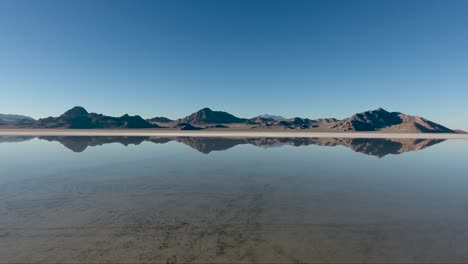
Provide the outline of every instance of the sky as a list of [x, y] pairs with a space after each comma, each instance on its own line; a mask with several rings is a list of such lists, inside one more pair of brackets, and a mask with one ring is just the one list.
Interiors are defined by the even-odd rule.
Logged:
[[84, 106], [88, 111], [111, 115], [138, 114], [146, 118], [157, 116], [176, 118], [187, 115], [204, 107], [226, 111], [240, 117], [252, 117], [263, 113], [314, 118], [325, 117], [345, 118], [355, 113], [382, 107], [387, 110], [422, 116], [453, 128], [468, 129], [468, 10], [468, 1], [397, 1], [348, 1], [312, 1], [216, 0], [178, 1], [61, 0], [53, 1], [0, 0], [0, 113], [25, 114], [36, 118], [59, 115], [74, 106]]

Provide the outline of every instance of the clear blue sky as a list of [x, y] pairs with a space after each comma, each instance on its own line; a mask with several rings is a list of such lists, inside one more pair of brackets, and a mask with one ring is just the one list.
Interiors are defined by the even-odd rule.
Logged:
[[309, 117], [346, 117], [354, 113], [382, 106], [388, 110], [424, 116], [454, 128], [468, 128], [468, 1], [348, 1], [256, 1], [248, 0], [144, 1], [0, 0], [0, 112], [24, 114], [36, 117], [58, 115], [75, 105], [84, 106], [90, 111], [112, 115], [139, 114], [144, 117], [165, 116], [172, 118], [184, 116], [203, 107], [227, 111], [242, 117], [249, 117], [264, 113]]

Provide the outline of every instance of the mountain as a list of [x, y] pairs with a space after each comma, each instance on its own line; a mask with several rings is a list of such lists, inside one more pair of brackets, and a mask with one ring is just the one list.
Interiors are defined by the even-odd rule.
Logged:
[[77, 106], [67, 111], [59, 117], [50, 117], [38, 120], [31, 126], [38, 128], [67, 128], [84, 129], [107, 128], [156, 128], [160, 126], [150, 123], [139, 116], [130, 116], [126, 114], [120, 117], [112, 117], [94, 113], [88, 113], [87, 110], [82, 107]]
[[26, 116], [22, 115], [10, 114], [0, 114], [0, 119], [8, 122], [11, 121], [16, 121], [25, 119], [28, 120], [34, 120], [33, 118]]
[[204, 129], [196, 126], [194, 126], [189, 123], [179, 123], [173, 128], [176, 128], [182, 130], [199, 130]]
[[269, 118], [256, 117], [247, 121], [247, 125], [248, 124], [258, 125], [255, 127], [266, 128], [273, 128], [275, 127], [291, 129], [308, 129], [321, 127], [339, 121], [336, 119], [332, 118], [312, 119], [296, 117], [287, 119], [276, 120]]
[[278, 115], [277, 115], [264, 114], [257, 117], [263, 118], [275, 120], [275, 121], [287, 119], [283, 117]]
[[247, 120], [246, 123], [247, 124], [253, 124], [251, 125], [260, 124], [266, 126], [270, 126], [274, 124], [276, 120], [266, 117], [258, 116]]
[[237, 117], [226, 112], [218, 111], [214, 111], [209, 108], [204, 108], [188, 116], [181, 119], [177, 120], [178, 123], [201, 124], [217, 124], [246, 123], [247, 119]]
[[389, 112], [381, 108], [377, 109], [356, 114], [349, 118], [336, 122], [329, 127], [333, 129], [341, 131], [377, 131], [423, 133], [455, 133], [455, 131], [441, 125], [420, 117], [408, 115], [397, 112]]
[[0, 114], [0, 125], [5, 125], [14, 124], [18, 122], [29, 122], [34, 121], [34, 119], [30, 117], [22, 115], [10, 114]]
[[158, 123], [169, 123], [175, 121], [165, 117], [153, 117], [155, 118], [147, 119], [147, 121]]

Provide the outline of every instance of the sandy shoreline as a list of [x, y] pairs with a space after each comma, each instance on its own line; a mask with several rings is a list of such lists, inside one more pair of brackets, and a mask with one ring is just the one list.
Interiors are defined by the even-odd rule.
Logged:
[[282, 131], [202, 131], [157, 130], [84, 130], [62, 129], [0, 129], [0, 136], [134, 136], [157, 137], [215, 137], [238, 138], [262, 138], [266, 137], [279, 138], [400, 138], [433, 139], [468, 139], [468, 134], [450, 134], [396, 133], [368, 132], [316, 132]]

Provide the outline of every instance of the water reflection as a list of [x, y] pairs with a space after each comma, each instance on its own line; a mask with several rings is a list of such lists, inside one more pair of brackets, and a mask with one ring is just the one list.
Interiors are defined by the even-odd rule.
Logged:
[[[173, 141], [182, 143], [205, 154], [208, 154], [214, 151], [223, 151], [242, 144], [248, 144], [260, 147], [275, 147], [287, 145], [296, 147], [313, 145], [334, 147], [337, 146], [343, 146], [351, 149], [356, 152], [381, 158], [389, 154], [396, 155], [413, 151], [418, 151], [442, 142], [446, 140], [434, 139], [381, 139], [359, 138], [214, 138], [192, 137], [176, 137], [172, 138], [158, 137], [140, 137], [104, 136], [94, 137], [72, 136], [45, 136], [37, 138], [53, 142], [59, 142], [64, 146], [74, 152], [83, 152], [89, 147], [98, 146], [111, 143], [119, 143], [125, 146], [132, 145], [138, 145], [144, 142], [150, 142], [158, 144], [162, 144]], [[0, 143], [5, 142], [15, 142], [28, 141], [35, 137], [0, 137]]]
[[[468, 164], [462, 159], [468, 155], [468, 142], [448, 141], [431, 151], [415, 155], [404, 155], [400, 158], [378, 160], [338, 148], [306, 147], [273, 147], [286, 145], [297, 146], [319, 145], [328, 146], [346, 146], [358, 152], [376, 156], [420, 150], [440, 142], [431, 140], [301, 139], [255, 138], [247, 139], [204, 138], [48, 137], [17, 144], [11, 143], [0, 144], [0, 263], [266, 263], [410, 263], [465, 263], [468, 259], [468, 179], [466, 175]], [[236, 147], [219, 155], [204, 155], [188, 149], [185, 144], [205, 153], [225, 150], [240, 144], [251, 144], [259, 147]], [[126, 145], [142, 145], [137, 147], [108, 146], [97, 151], [84, 151], [91, 147], [114, 142]], [[1, 138], [2, 142], [15, 142], [33, 138]], [[56, 142], [81, 153], [76, 155]], [[164, 144], [173, 141], [181, 144]]]

